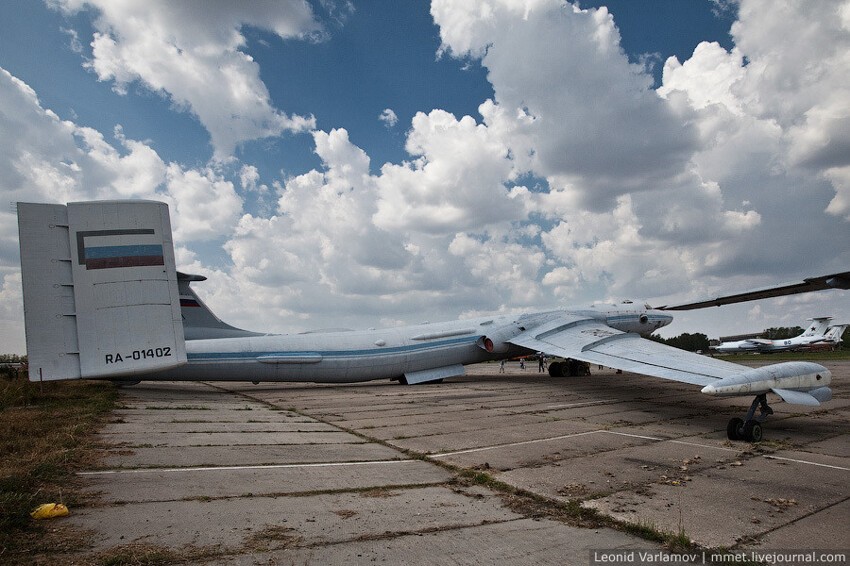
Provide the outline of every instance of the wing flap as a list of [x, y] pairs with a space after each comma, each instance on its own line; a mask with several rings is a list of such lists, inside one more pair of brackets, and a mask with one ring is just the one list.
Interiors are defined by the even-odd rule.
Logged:
[[705, 386], [722, 378], [740, 374], [746, 367], [682, 350], [643, 338], [636, 334], [624, 333], [592, 319], [577, 320], [573, 317], [564, 317], [559, 325], [557, 320], [549, 322], [545, 327], [530, 329], [509, 341], [513, 344], [558, 356], [570, 358], [623, 370], [691, 384]]

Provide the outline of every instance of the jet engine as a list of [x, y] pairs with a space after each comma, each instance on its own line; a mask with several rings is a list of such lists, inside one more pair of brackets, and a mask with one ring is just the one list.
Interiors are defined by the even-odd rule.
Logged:
[[501, 354], [506, 353], [510, 350], [511, 345], [503, 340], [499, 339], [494, 340], [487, 336], [483, 336], [478, 340], [477, 345], [489, 353]]
[[477, 342], [478, 346], [489, 353], [498, 354], [506, 354], [510, 351], [516, 348], [508, 342], [522, 332], [524, 328], [515, 324], [508, 325], [494, 325], [496, 328], [491, 328], [492, 334], [481, 336]]

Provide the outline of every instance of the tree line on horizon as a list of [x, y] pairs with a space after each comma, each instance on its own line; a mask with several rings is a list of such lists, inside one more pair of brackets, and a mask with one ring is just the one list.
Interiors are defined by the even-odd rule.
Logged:
[[21, 368], [21, 364], [26, 365], [27, 361], [27, 355], [9, 354], [0, 354], [0, 376], [8, 378], [17, 377]]
[[[669, 338], [664, 338], [654, 335], [650, 336], [650, 339], [681, 349], [694, 352], [701, 351], [708, 351], [710, 348], [710, 341], [707, 335], [700, 333], [684, 333], [678, 336]], [[804, 329], [798, 326], [791, 327], [773, 327], [763, 330], [762, 337], [773, 340], [781, 340], [796, 337], [803, 333]], [[842, 336], [842, 342], [837, 349], [850, 349], [850, 328], [848, 328]]]

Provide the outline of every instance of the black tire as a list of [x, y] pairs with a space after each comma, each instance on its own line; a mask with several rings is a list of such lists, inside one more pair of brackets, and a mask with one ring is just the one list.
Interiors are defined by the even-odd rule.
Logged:
[[565, 377], [564, 372], [564, 364], [561, 362], [554, 362], [549, 365], [549, 369], [548, 369], [550, 377]]
[[731, 418], [727, 425], [727, 436], [729, 440], [741, 440], [742, 438], [741, 434], [744, 423], [741, 418]]
[[589, 364], [578, 360], [571, 359], [567, 362], [568, 364], [568, 371], [567, 375], [570, 377], [574, 377], [585, 376], [590, 375]]
[[750, 420], [745, 423], [743, 431], [743, 435], [745, 440], [752, 442], [760, 442], [763, 437], [763, 431], [762, 427], [760, 423], [754, 420]]

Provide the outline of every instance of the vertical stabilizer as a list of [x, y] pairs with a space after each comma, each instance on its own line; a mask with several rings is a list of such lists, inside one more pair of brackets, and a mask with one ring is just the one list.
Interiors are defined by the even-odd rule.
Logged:
[[812, 322], [811, 323], [801, 336], [820, 336], [825, 334], [833, 317], [816, 317], [808, 320]]
[[827, 332], [824, 336], [824, 340], [831, 343], [838, 344], [842, 341], [843, 335], [845, 331], [849, 325], [845, 324], [835, 325], [830, 327]]
[[167, 204], [151, 201], [70, 202], [67, 206], [18, 203], [18, 210], [27, 348], [31, 381], [128, 376], [179, 366], [186, 362], [186, 357], [169, 215]]
[[178, 283], [183, 321], [183, 331], [186, 340], [258, 336], [264, 334], [236, 328], [224, 322], [215, 315], [190, 287], [190, 282], [198, 282], [207, 280], [205, 276], [177, 272]]

